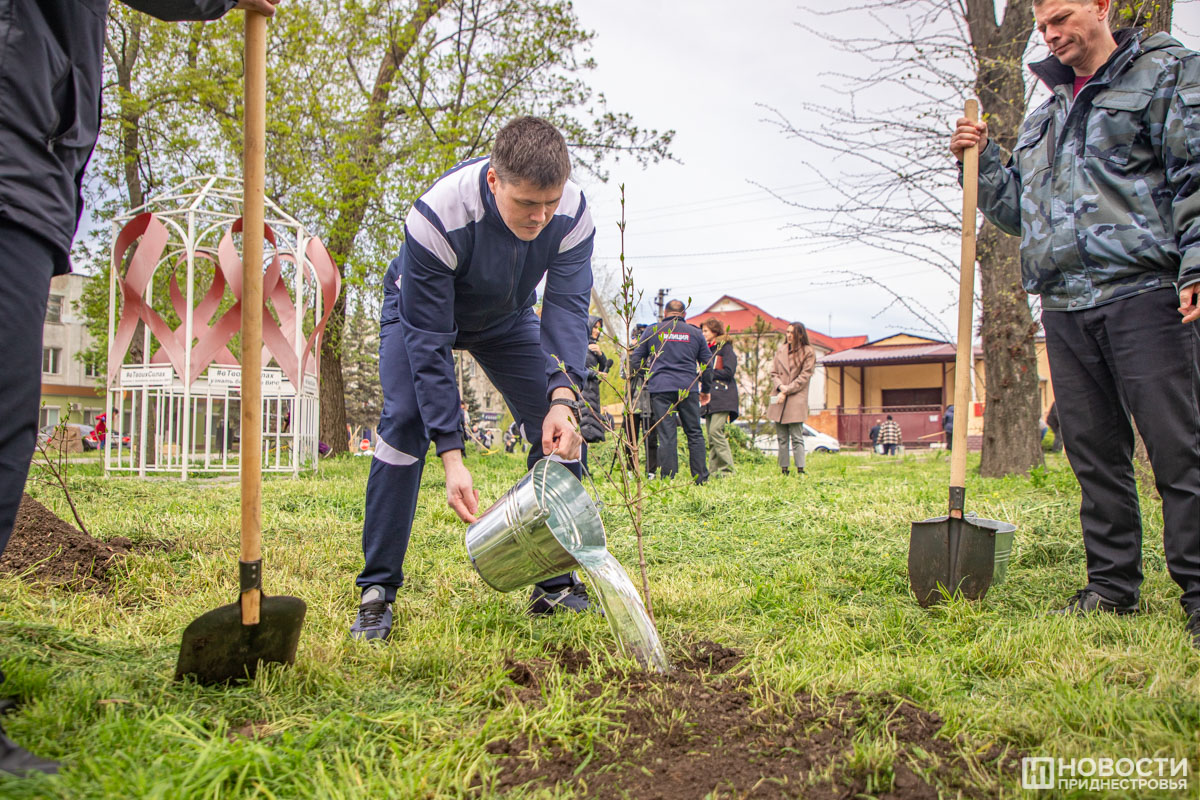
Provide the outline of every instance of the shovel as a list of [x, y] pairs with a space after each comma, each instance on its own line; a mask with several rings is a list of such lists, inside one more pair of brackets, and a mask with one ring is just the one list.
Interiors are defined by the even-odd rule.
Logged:
[[[973, 297], [976, 248], [976, 216], [978, 181], [978, 146], [964, 151], [962, 239], [960, 271], [959, 311], [954, 398], [956, 412], [954, 416], [948, 515], [912, 523], [908, 563], [910, 585], [920, 605], [927, 607], [940, 601], [945, 595], [960, 592], [968, 599], [981, 599], [993, 582], [997, 530], [1012, 531], [1013, 526], [964, 514], [970, 362], [971, 356]], [[966, 102], [965, 117], [978, 121], [978, 102], [972, 98]]]
[[285, 596], [266, 597], [262, 594], [261, 517], [262, 400], [261, 395], [262, 341], [262, 260], [264, 221], [265, 123], [265, 74], [266, 16], [247, 10], [245, 24], [245, 124], [244, 151], [242, 347], [241, 411], [241, 552], [239, 564], [240, 601], [214, 609], [197, 618], [185, 629], [176, 671], [176, 680], [189, 676], [208, 685], [255, 677], [260, 662], [293, 664], [307, 604], [297, 598]]

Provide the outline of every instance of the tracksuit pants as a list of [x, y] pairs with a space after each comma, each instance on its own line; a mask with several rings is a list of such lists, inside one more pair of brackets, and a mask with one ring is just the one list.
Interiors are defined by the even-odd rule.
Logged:
[[[355, 583], [360, 587], [383, 585], [390, 603], [404, 580], [403, 563], [411, 535], [426, 453], [431, 440], [420, 415], [413, 379], [400, 325], [385, 300], [381, 329], [379, 370], [384, 400], [376, 447], [366, 490], [365, 515], [362, 540], [365, 564]], [[548, 361], [540, 343], [540, 321], [530, 308], [514, 318], [512, 328], [485, 341], [472, 341], [465, 349], [473, 356], [503, 397], [530, 446], [527, 462], [530, 467], [544, 456], [541, 448], [542, 424], [549, 409], [546, 369]], [[548, 591], [557, 591], [575, 582], [570, 573], [537, 584]], [[579, 461], [563, 462], [577, 477], [582, 476]]]
[[[652, 415], [657, 424], [654, 429], [658, 434], [658, 466], [663, 477], [673, 477], [678, 473], [677, 425], [682, 425], [688, 442], [689, 468], [696, 484], [703, 484], [708, 476], [706, 462], [705, 443], [700, 420], [698, 391], [691, 391], [681, 398], [682, 392], [651, 392]], [[672, 405], [678, 414], [678, 424], [672, 412]]]
[[1133, 464], [1134, 437], [1130, 414], [1144, 439], [1163, 506], [1165, 555], [1169, 574], [1182, 589], [1181, 602], [1188, 613], [1200, 608], [1200, 324], [1181, 325], [1177, 295], [1173, 290], [1160, 289], [1081, 311], [1044, 311], [1042, 317], [1065, 450], [1082, 490], [1081, 519], [1087, 560], [1088, 588], [1115, 603], [1136, 603], [1142, 579], [1142, 525]]
[[4, 284], [0, 291], [0, 339], [5, 349], [4, 379], [0, 386], [0, 554], [4, 551], [10, 537], [21, 500], [36, 442], [41, 394], [43, 327], [56, 251], [50, 242], [29, 232], [25, 228], [0, 221], [0, 280]]

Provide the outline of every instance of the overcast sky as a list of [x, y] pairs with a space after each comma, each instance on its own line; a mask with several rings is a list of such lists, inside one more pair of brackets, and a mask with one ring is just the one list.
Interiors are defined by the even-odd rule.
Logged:
[[[787, 138], [762, 119], [768, 114], [759, 104], [775, 107], [801, 124], [800, 102], [835, 103], [820, 73], [838, 69], [862, 75], [864, 65], [794, 25], [800, 17], [795, 0], [753, 0], [743, 3], [692, 0], [686, 4], [661, 0], [576, 0], [575, 8], [583, 24], [597, 33], [592, 52], [599, 65], [588, 80], [615, 110], [630, 112], [640, 126], [677, 130], [673, 151], [680, 163], [663, 163], [643, 169], [625, 162], [614, 167], [609, 184], [585, 183], [597, 228], [597, 270], [617, 270], [619, 183], [625, 183], [627, 225], [625, 252], [638, 287], [645, 291], [646, 308], [658, 288], [669, 288], [671, 297], [692, 298], [691, 313], [699, 312], [725, 293], [756, 303], [769, 312], [835, 336], [865, 334], [874, 339], [903, 330], [922, 332], [916, 319], [898, 307], [882, 312], [891, 298], [879, 288], [842, 286], [839, 271], [849, 266], [923, 296], [940, 313], [947, 330], [954, 330], [956, 285], [939, 271], [899, 256], [859, 247], [815, 250], [784, 226], [796, 213], [754, 183], [770, 187], [783, 196], [815, 201], [827, 190], [802, 161], [828, 162], [828, 156]], [[1176, 4], [1175, 33], [1188, 46], [1199, 47], [1200, 4]], [[860, 17], [832, 21], [841, 25], [870, 23]], [[957, 261], [958, 242], [947, 243], [948, 253]]]

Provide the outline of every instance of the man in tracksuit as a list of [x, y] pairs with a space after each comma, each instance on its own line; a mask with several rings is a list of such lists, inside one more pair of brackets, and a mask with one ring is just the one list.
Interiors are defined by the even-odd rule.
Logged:
[[658, 435], [658, 466], [663, 477], [674, 477], [678, 470], [677, 439], [677, 424], [672, 412], [677, 412], [688, 442], [689, 465], [695, 484], [703, 484], [708, 478], [705, 447], [700, 418], [700, 393], [708, 394], [711, 383], [711, 373], [708, 369], [711, 353], [700, 329], [687, 323], [684, 317], [685, 307], [681, 300], [673, 299], [665, 307], [662, 321], [646, 329], [633, 353], [632, 363], [635, 374], [643, 370], [649, 373], [644, 390], [649, 392], [652, 410], [651, 423]]
[[[81, 186], [85, 167], [99, 135], [101, 85], [108, 4], [106, 0], [0, 0], [0, 284], [0, 339], [5, 349], [4, 381], [0, 382], [0, 554], [12, 533], [36, 439], [41, 387], [42, 333], [51, 277], [70, 272], [69, 253], [82, 209]], [[201, 20], [217, 18], [236, 7], [273, 15], [275, 0], [123, 0], [127, 5], [165, 20]], [[56, 771], [57, 763], [35, 757], [8, 739], [0, 728], [0, 770], [19, 774]]]
[[1169, 573], [1182, 590], [1181, 600], [1195, 645], [1200, 646], [1200, 329], [1200, 190], [1200, 56], [1164, 33], [1146, 37], [1140, 30], [1110, 31], [1110, 0], [1033, 0], [1036, 23], [1053, 55], [1031, 67], [1053, 94], [1025, 120], [1007, 166], [983, 124], [959, 119], [950, 150], [960, 159], [966, 146], [980, 145], [980, 202], [985, 215], [1002, 230], [1022, 237], [1022, 271], [1025, 290], [1039, 294], [1056, 401], [1071, 412], [1059, 415], [1067, 455], [1082, 489], [1081, 519], [1087, 559], [1088, 582], [1059, 613], [1136, 613], [1141, 582], [1142, 527], [1132, 459], [1134, 441], [1130, 414], [1144, 438], [1163, 505], [1165, 554]]
[[[405, 220], [405, 243], [387, 271], [381, 318], [380, 369], [384, 406], [367, 488], [363, 540], [365, 565], [356, 582], [363, 594], [350, 636], [363, 639], [385, 639], [392, 629], [392, 602], [404, 579], [403, 563], [411, 532], [426, 452], [431, 440], [443, 462], [448, 504], [464, 522], [475, 522], [479, 497], [464, 463], [459, 398], [452, 356], [453, 349], [468, 350], [498, 389], [530, 444], [529, 465], [546, 456], [565, 462], [579, 476], [579, 405], [575, 387], [584, 386], [594, 227], [581, 187], [569, 180], [570, 162], [564, 138], [551, 124], [537, 117], [513, 119], [499, 133], [491, 156], [465, 162], [441, 177], [414, 205]], [[570, 573], [536, 585], [528, 611], [534, 615], [586, 610], [589, 601], [582, 585]], [[537, 285], [545, 277], [541, 320], [534, 311]]]

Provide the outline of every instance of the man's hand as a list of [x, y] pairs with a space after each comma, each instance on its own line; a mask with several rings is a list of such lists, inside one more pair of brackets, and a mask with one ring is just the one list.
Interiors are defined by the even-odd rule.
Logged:
[[[551, 407], [542, 424], [542, 452], [548, 455], [553, 452], [566, 460], [579, 459], [582, 439], [573, 415], [567, 407], [562, 405], [556, 405]], [[559, 388], [554, 391], [551, 399], [575, 399], [575, 394], [571, 389]]]
[[1180, 290], [1180, 305], [1178, 310], [1183, 316], [1182, 323], [1190, 323], [1200, 319], [1200, 284], [1194, 283]]
[[598, 355], [602, 355], [602, 351], [598, 343], [590, 343], [588, 346], [588, 350]]
[[701, 392], [699, 395], [699, 401], [700, 405], [708, 405], [711, 400], [711, 393], [707, 393]]
[[473, 489], [472, 477], [463, 463], [461, 450], [449, 450], [441, 453], [445, 474], [447, 502], [463, 522], [472, 523], [476, 521], [479, 493]]
[[237, 9], [256, 12], [267, 17], [271, 17], [276, 12], [274, 7], [281, 0], [239, 0], [236, 6]]
[[988, 141], [986, 122], [973, 122], [964, 116], [957, 120], [955, 131], [952, 136], [950, 147], [951, 152], [958, 161], [962, 163], [964, 151], [972, 146], [978, 146], [981, 152], [986, 146]]

